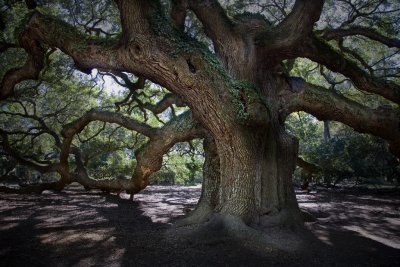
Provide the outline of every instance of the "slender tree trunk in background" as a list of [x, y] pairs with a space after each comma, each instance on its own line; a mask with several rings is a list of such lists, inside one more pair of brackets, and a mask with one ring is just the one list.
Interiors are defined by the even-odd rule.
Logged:
[[324, 140], [325, 142], [329, 142], [329, 141], [331, 138], [330, 132], [329, 121], [324, 121]]

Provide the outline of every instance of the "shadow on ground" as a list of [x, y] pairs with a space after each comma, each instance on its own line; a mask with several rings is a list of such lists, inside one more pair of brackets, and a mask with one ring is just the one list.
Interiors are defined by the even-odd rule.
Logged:
[[303, 251], [298, 253], [289, 253], [268, 247], [256, 246], [251, 242], [239, 241], [232, 238], [210, 242], [199, 243], [165, 234], [171, 227], [171, 220], [183, 215], [185, 210], [194, 207], [200, 193], [200, 187], [149, 187], [132, 202], [123, 194], [121, 199], [114, 195], [107, 195], [96, 192], [86, 192], [78, 186], [71, 186], [63, 193], [54, 193], [46, 192], [41, 195], [24, 195], [0, 194], [0, 248], [1, 266], [304, 266], [396, 266], [400, 259], [400, 224], [399, 197], [377, 197], [365, 195], [349, 195], [326, 192], [315, 194], [298, 194], [300, 205], [318, 217], [318, 221], [307, 225], [308, 231]]

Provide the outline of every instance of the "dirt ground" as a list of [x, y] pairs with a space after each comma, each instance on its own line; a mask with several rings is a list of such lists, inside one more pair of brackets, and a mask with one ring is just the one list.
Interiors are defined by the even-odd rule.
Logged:
[[28, 195], [0, 194], [0, 266], [247, 266], [400, 266], [400, 196], [391, 194], [347, 193], [324, 190], [309, 194], [298, 192], [297, 196], [301, 207], [318, 217], [316, 222], [306, 224], [306, 241], [302, 252], [291, 252], [266, 246], [262, 247], [231, 238], [214, 242], [193, 242], [189, 239], [175, 237], [172, 222], [184, 214], [185, 210], [194, 208], [200, 193], [201, 187], [151, 186], [135, 197], [133, 202], [128, 200], [128, 195], [108, 195], [97, 192], [86, 192], [79, 186], [73, 185], [61, 193], [45, 192], [41, 195]]

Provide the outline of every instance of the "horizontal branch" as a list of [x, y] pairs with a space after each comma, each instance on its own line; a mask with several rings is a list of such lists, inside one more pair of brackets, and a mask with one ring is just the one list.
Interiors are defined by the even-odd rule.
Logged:
[[157, 104], [153, 105], [149, 103], [144, 104], [144, 108], [147, 109], [156, 114], [160, 114], [161, 113], [174, 104], [180, 107], [184, 106], [184, 104], [179, 96], [178, 96], [174, 94], [166, 94], [163, 99], [158, 102]]
[[[160, 128], [153, 128], [147, 125], [134, 120], [121, 114], [107, 111], [91, 110], [78, 119], [71, 123], [64, 126], [62, 133], [64, 138], [61, 147], [59, 163], [42, 164], [33, 160], [21, 156], [19, 152], [11, 147], [8, 142], [8, 136], [6, 132], [1, 131], [2, 148], [6, 153], [14, 158], [21, 164], [32, 168], [42, 173], [53, 172], [58, 172], [61, 176], [61, 180], [56, 183], [42, 184], [25, 186], [15, 189], [7, 187], [1, 187], [0, 191], [11, 193], [28, 193], [33, 192], [40, 193], [44, 190], [61, 190], [66, 183], [77, 182], [88, 188], [96, 188], [119, 192], [123, 190], [133, 194], [138, 192], [147, 186], [149, 176], [161, 168], [163, 156], [168, 152], [175, 143], [186, 141], [202, 137], [204, 132], [203, 128], [193, 120], [190, 110], [174, 118], [170, 121]], [[117, 176], [112, 179], [94, 179], [89, 176], [81, 156], [81, 152], [79, 148], [71, 145], [75, 135], [76, 135], [84, 129], [91, 121], [100, 121], [116, 123], [128, 129], [134, 130], [150, 137], [149, 141], [139, 149], [135, 151], [137, 163], [132, 178], [129, 179], [123, 176]], [[69, 171], [69, 154], [75, 155], [76, 169], [72, 172]]]
[[157, 133], [157, 129], [150, 126], [144, 123], [139, 122], [129, 117], [123, 115], [119, 113], [107, 111], [97, 110], [90, 110], [80, 118], [64, 126], [61, 134], [65, 137], [70, 137], [76, 134], [81, 132], [90, 122], [95, 121], [100, 121], [104, 122], [115, 123], [124, 127], [130, 130], [133, 130], [142, 134], [150, 138], [154, 138]]
[[2, 141], [1, 144], [2, 149], [4, 149], [7, 153], [9, 155], [16, 159], [19, 163], [23, 165], [28, 166], [42, 173], [57, 172], [61, 172], [61, 165], [57, 163], [49, 164], [43, 164], [29, 158], [27, 158], [20, 154], [18, 151], [11, 147], [10, 142], [9, 144], [8, 136], [7, 132], [4, 131], [0, 129], [0, 133]]
[[51, 47], [56, 47], [73, 58], [76, 68], [85, 73], [90, 73], [91, 69], [96, 68], [108, 70], [117, 70], [118, 63], [115, 57], [115, 52], [118, 39], [94, 37], [81, 33], [73, 26], [61, 20], [35, 12], [34, 12], [29, 19], [24, 31], [20, 34], [23, 38], [31, 40], [40, 44], [44, 43]]
[[400, 39], [387, 37], [383, 35], [374, 29], [365, 27], [357, 26], [352, 26], [352, 27], [341, 29], [326, 30], [322, 31], [322, 38], [326, 40], [338, 39], [344, 37], [359, 35], [362, 36], [369, 38], [369, 39], [377, 41], [389, 47], [395, 47], [400, 48]]
[[150, 175], [159, 170], [162, 166], [163, 156], [171, 149], [174, 144], [202, 137], [205, 131], [192, 119], [191, 111], [182, 114], [160, 128], [156, 135], [139, 149], [135, 151], [137, 163], [132, 178], [128, 179], [122, 176], [111, 179], [105, 179], [99, 180], [89, 177], [86, 169], [82, 162], [80, 151], [75, 147], [72, 152], [75, 156], [77, 167], [72, 179], [88, 188], [96, 189], [104, 189], [114, 191], [118, 191], [125, 190], [130, 193], [135, 194], [147, 186]]
[[300, 78], [291, 77], [292, 84], [296, 84], [296, 90], [288, 95], [286, 101], [286, 109], [289, 113], [299, 111], [304, 111], [313, 115], [320, 120], [329, 120], [341, 122], [351, 127], [355, 130], [362, 133], [368, 133], [382, 138], [389, 142], [392, 153], [400, 158], [400, 116], [399, 112], [391, 108], [381, 107], [374, 109], [369, 108], [362, 105], [332, 91], [306, 82]]
[[346, 58], [338, 52], [333, 49], [330, 45], [317, 38], [313, 38], [311, 44], [308, 48], [301, 52], [299, 56], [304, 56], [315, 62], [322, 64], [332, 71], [340, 73], [349, 78], [350, 78], [354, 85], [357, 89], [382, 96], [400, 105], [400, 86], [394, 82], [376, 78], [371, 76], [359, 67], [358, 68], [357, 64]]
[[37, 12], [32, 12], [28, 21], [27, 25], [23, 25], [23, 30], [19, 35], [19, 43], [21, 47], [25, 49], [28, 54], [28, 58], [25, 64], [21, 67], [12, 69], [7, 72], [0, 83], [0, 100], [10, 97], [14, 92], [15, 85], [22, 81], [30, 79], [37, 79], [41, 71], [45, 65], [45, 51], [42, 47], [43, 43], [51, 47], [56, 47], [72, 57], [75, 62], [75, 67], [85, 73], [90, 73], [93, 68], [110, 69], [117, 69], [117, 62], [114, 56], [114, 45], [118, 42], [116, 40], [97, 38], [95, 39], [81, 33], [72, 26], [62, 21], [49, 16], [43, 15]]

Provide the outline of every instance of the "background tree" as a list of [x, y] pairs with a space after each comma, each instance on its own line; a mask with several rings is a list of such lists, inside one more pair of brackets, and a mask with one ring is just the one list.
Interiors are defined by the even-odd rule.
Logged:
[[[373, 0], [369, 1], [314, 1], [308, 0], [263, 2], [245, 1], [197, 1], [193, 0], [165, 1], [120, 0], [112, 2], [81, 2], [73, 6], [57, 1], [49, 1], [27, 13], [19, 23], [6, 27], [6, 32], [14, 30], [15, 39], [9, 34], [4, 37], [5, 55], [13, 47], [22, 47], [27, 55], [25, 64], [8, 70], [3, 75], [0, 87], [0, 98], [9, 101], [13, 96], [17, 102], [28, 91], [16, 89], [24, 80], [40, 78], [48, 65], [49, 53], [55, 49], [72, 58], [74, 68], [89, 75], [95, 72], [108, 76], [127, 88], [127, 94], [112, 107], [90, 110], [77, 118], [72, 118], [53, 134], [47, 131], [59, 145], [59, 159], [54, 162], [31, 161], [17, 152], [19, 148], [10, 142], [10, 136], [17, 133], [2, 130], [2, 145], [13, 157], [42, 171], [57, 171], [61, 177], [57, 183], [59, 187], [76, 180], [89, 188], [93, 187], [137, 193], [146, 186], [150, 175], [161, 168], [163, 155], [176, 143], [201, 137], [206, 138], [203, 149], [205, 154], [203, 191], [198, 207], [184, 223], [199, 223], [211, 218], [236, 231], [239, 225], [254, 224], [263, 227], [277, 225], [295, 227], [301, 225], [302, 221], [292, 186], [292, 175], [297, 161], [298, 140], [285, 130], [285, 120], [292, 112], [305, 111], [324, 121], [339, 121], [358, 131], [381, 137], [389, 144], [390, 150], [395, 156], [400, 157], [399, 101], [400, 93], [397, 61], [400, 44], [398, 33], [399, 4], [394, 1]], [[91, 179], [88, 174], [82, 149], [75, 140], [75, 136], [85, 134], [85, 128], [93, 121], [115, 123], [145, 136], [146, 143], [135, 153], [136, 165], [131, 179], [119, 178], [103, 180]], [[166, 88], [172, 93], [158, 98], [145, 90], [146, 79]], [[170, 107], [170, 122], [152, 125], [147, 113], [160, 114]], [[23, 9], [23, 3], [18, 1], [7, 4], [6, 16], [16, 16], [14, 7]], [[27, 110], [22, 117], [35, 119], [43, 132], [48, 126], [36, 119], [37, 113]], [[173, 104], [180, 106], [186, 105], [191, 109], [179, 115], [175, 114]], [[135, 117], [134, 110], [142, 114], [142, 118]], [[359, 92], [372, 94], [365, 99]], [[99, 132], [101, 123], [92, 130]], [[368, 51], [372, 43], [375, 51]]]
[[400, 175], [399, 170], [399, 163], [396, 158], [388, 151], [384, 140], [370, 135], [360, 134], [340, 123], [330, 122], [330, 138], [326, 141], [325, 130], [326, 122], [320, 122], [310, 115], [305, 113], [295, 113], [287, 119], [287, 130], [299, 137], [300, 142], [299, 151], [299, 156], [304, 162], [298, 162], [298, 166], [302, 169], [297, 170], [295, 174], [295, 179], [302, 183], [305, 178], [310, 183], [312, 178], [314, 183], [326, 186], [334, 186], [341, 182], [346, 182], [347, 185], [355, 186], [360, 185], [377, 187], [382, 186], [397, 186]]

